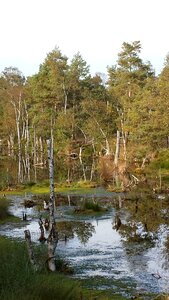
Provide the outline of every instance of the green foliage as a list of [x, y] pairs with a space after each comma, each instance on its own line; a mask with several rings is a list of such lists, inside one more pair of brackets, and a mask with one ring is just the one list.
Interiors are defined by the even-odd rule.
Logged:
[[9, 178], [10, 176], [6, 173], [5, 175], [4, 171], [2, 175], [0, 171], [0, 176], [1, 174], [0, 179], [0, 190], [2, 190], [6, 189], [9, 185]]
[[0, 219], [1, 221], [5, 219], [10, 215], [8, 211], [9, 201], [9, 200], [4, 197], [0, 198]]
[[102, 209], [98, 202], [94, 203], [96, 202], [85, 200], [83, 204], [83, 209], [86, 210], [92, 210], [94, 212], [98, 212], [102, 211]]
[[169, 150], [163, 150], [161, 151], [160, 151], [157, 158], [151, 162], [150, 168], [152, 168], [158, 170], [162, 169], [167, 170], [169, 170]]
[[0, 224], [3, 224], [7, 222], [19, 222], [20, 220], [19, 218], [14, 216], [10, 214], [8, 210], [9, 204], [10, 201], [5, 197], [1, 197], [0, 200]]
[[57, 257], [56, 260], [56, 270], [62, 273], [67, 274], [72, 274], [74, 273], [73, 269], [69, 264], [69, 263], [59, 257]]
[[[134, 41], [130, 43], [124, 42], [118, 55], [117, 64], [108, 68], [108, 79], [106, 83], [106, 75], [98, 73], [91, 77], [89, 66], [79, 52], [75, 54], [70, 62], [66, 56], [62, 54], [61, 50], [57, 47], [47, 54], [37, 73], [26, 80], [21, 72], [15, 67], [5, 68], [0, 77], [0, 151], [12, 157], [22, 157], [21, 171], [27, 173], [29, 164], [33, 165], [46, 165], [46, 140], [53, 132], [55, 153], [67, 156], [71, 153], [76, 153], [77, 157], [81, 150], [87, 155], [97, 157], [104, 150], [110, 150], [111, 153], [115, 152], [116, 142], [115, 143], [117, 129], [120, 133], [121, 141], [120, 145], [121, 151], [119, 158], [133, 160], [142, 152], [145, 156], [155, 150], [162, 149], [168, 147], [169, 117], [168, 103], [169, 93], [169, 55], [166, 56], [164, 67], [160, 75], [156, 78], [150, 62], [144, 62], [140, 56], [141, 52], [141, 41]], [[68, 173], [74, 174], [75, 163], [65, 158], [64, 166], [59, 170], [61, 174], [56, 178], [60, 181], [65, 181]], [[8, 177], [2, 173], [0, 184], [0, 190], [10, 184], [9, 178], [12, 172], [8, 172]], [[167, 162], [160, 162], [157, 167], [168, 168]], [[17, 175], [20, 181], [25, 180], [27, 174]], [[79, 170], [79, 178], [82, 177]]]

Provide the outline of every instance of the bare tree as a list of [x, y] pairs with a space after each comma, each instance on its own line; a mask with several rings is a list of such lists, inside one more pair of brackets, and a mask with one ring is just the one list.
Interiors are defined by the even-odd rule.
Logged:
[[58, 239], [58, 232], [56, 231], [55, 214], [55, 203], [54, 184], [54, 168], [53, 149], [53, 139], [48, 139], [47, 142], [48, 160], [49, 166], [49, 170], [50, 190], [49, 209], [49, 235], [47, 240], [48, 244], [48, 269], [53, 272], [56, 270], [55, 259], [55, 250], [57, 245]]

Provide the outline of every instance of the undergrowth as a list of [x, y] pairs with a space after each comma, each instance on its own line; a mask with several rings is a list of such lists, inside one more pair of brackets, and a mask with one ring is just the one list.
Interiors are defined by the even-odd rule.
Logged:
[[15, 222], [20, 220], [20, 219], [10, 214], [8, 210], [9, 205], [10, 201], [5, 197], [1, 197], [0, 200], [0, 224], [2, 224], [6, 222]]
[[34, 271], [31, 266], [28, 259], [27, 250], [24, 242], [18, 242], [7, 239], [0, 237], [0, 250], [1, 248], [0, 263], [1, 266], [0, 271], [0, 299], [7, 300], [66, 300], [92, 300], [96, 299], [100, 300], [117, 299], [121, 300], [125, 298], [117, 297], [108, 297], [103, 295], [98, 292], [90, 291], [82, 288], [80, 283], [69, 278], [61, 274], [57, 273], [50, 273], [42, 269], [38, 272]]

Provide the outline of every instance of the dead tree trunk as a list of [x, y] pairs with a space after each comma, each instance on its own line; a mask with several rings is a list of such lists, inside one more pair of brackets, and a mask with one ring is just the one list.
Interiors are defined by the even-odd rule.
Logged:
[[18, 98], [18, 108], [14, 100], [11, 100], [11, 102], [14, 108], [15, 115], [16, 127], [17, 131], [18, 147], [18, 181], [19, 183], [22, 182], [21, 175], [21, 138], [20, 127], [21, 111], [21, 105], [22, 95], [21, 92]]
[[104, 154], [109, 155], [110, 155], [110, 147], [107, 137], [105, 133], [100, 126], [97, 120], [94, 118], [94, 120], [98, 126], [100, 130], [100, 131], [103, 136], [105, 140], [106, 147], [105, 148], [106, 153]]
[[26, 141], [25, 146], [25, 152], [26, 162], [27, 176], [29, 182], [30, 180], [30, 162], [29, 147], [29, 138], [30, 140], [29, 135], [29, 119], [27, 107], [25, 102], [24, 101], [25, 109], [25, 116], [26, 114], [25, 121], [26, 125], [25, 132], [25, 137]]
[[95, 158], [93, 157], [92, 165], [91, 168], [90, 177], [90, 181], [92, 181], [94, 172], [95, 170]]
[[127, 136], [125, 132], [124, 131], [124, 115], [122, 112], [121, 125], [122, 136], [123, 146], [124, 160], [127, 161], [127, 150], [126, 146]]
[[14, 157], [14, 138], [13, 134], [10, 134], [9, 137], [8, 141], [7, 139], [8, 149], [8, 156], [13, 157]]
[[67, 111], [67, 107], [68, 97], [65, 85], [65, 82], [63, 82], [63, 86], [64, 98], [64, 112], [66, 115]]
[[58, 234], [56, 230], [55, 217], [55, 204], [54, 185], [54, 168], [53, 149], [53, 141], [54, 140], [51, 139], [47, 140], [48, 162], [49, 166], [49, 173], [50, 187], [50, 191], [49, 210], [49, 224], [50, 222], [49, 229], [49, 235], [47, 240], [48, 244], [48, 269], [53, 272], [56, 270], [55, 259], [55, 250], [57, 245], [58, 239]]
[[44, 152], [43, 147], [43, 143], [41, 135], [39, 139], [40, 149], [40, 165], [43, 166], [44, 164], [43, 154]]
[[118, 161], [120, 152], [120, 133], [117, 129], [116, 145], [116, 148], [114, 160], [114, 164], [117, 166], [118, 165]]
[[36, 165], [37, 161], [37, 154], [36, 139], [36, 131], [34, 126], [34, 132], [33, 147], [33, 153], [34, 167]]
[[87, 179], [86, 178], [85, 168], [82, 160], [82, 146], [81, 146], [79, 151], [79, 155], [80, 165], [82, 166], [83, 174], [84, 181], [86, 182]]
[[24, 232], [25, 234], [25, 238], [27, 246], [29, 258], [32, 265], [35, 270], [37, 270], [37, 266], [35, 260], [33, 249], [31, 239], [31, 235], [29, 230], [25, 230]]
[[43, 222], [40, 216], [39, 221], [39, 226], [41, 234], [40, 235], [39, 241], [41, 242], [45, 242], [46, 240], [45, 235]]

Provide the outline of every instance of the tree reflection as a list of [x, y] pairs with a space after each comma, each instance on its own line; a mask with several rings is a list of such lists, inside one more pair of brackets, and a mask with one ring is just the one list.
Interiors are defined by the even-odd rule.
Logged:
[[[169, 213], [168, 200], [159, 200], [151, 195], [147, 194], [143, 194], [138, 195], [134, 195], [133, 200], [131, 195], [127, 196], [127, 199], [123, 203], [123, 212], [125, 209], [128, 213], [126, 220], [124, 220], [122, 225], [119, 230], [126, 238], [141, 235], [141, 237], [146, 239], [148, 236], [152, 236], [156, 237], [159, 229], [162, 224], [169, 225], [169, 221], [168, 214]], [[117, 211], [120, 218], [121, 209]], [[128, 198], [131, 197], [131, 199]]]
[[168, 234], [164, 242], [164, 247], [162, 253], [163, 257], [165, 261], [163, 265], [163, 267], [166, 271], [167, 270], [169, 269], [169, 236]]
[[65, 221], [63, 221], [57, 223], [57, 229], [59, 233], [59, 239], [65, 240], [66, 243], [67, 239], [74, 238], [76, 234], [81, 243], [86, 244], [89, 239], [95, 231], [95, 227], [89, 222], [84, 221], [84, 222]]
[[[132, 270], [138, 269], [135, 271], [141, 273], [139, 274], [143, 274], [143, 268], [145, 271], [147, 267], [147, 258], [146, 254], [151, 248], [156, 247], [158, 242], [163, 241], [164, 236], [166, 241], [162, 242], [161, 256], [160, 260], [162, 260], [162, 268], [166, 270], [169, 268], [169, 238], [168, 234], [169, 218], [169, 206], [168, 199], [159, 199], [157, 195], [151, 195], [147, 193], [141, 193], [136, 195], [136, 192], [134, 195], [128, 194], [122, 204], [122, 207], [116, 206], [116, 215], [113, 221], [113, 229], [118, 230], [118, 231], [122, 238], [123, 244], [129, 264]], [[139, 256], [139, 263], [138, 260], [138, 254]]]
[[145, 224], [140, 223], [142, 222], [137, 222], [133, 220], [131, 220], [125, 223], [121, 223], [121, 224], [119, 228], [117, 224], [113, 225], [113, 228], [119, 231], [120, 235], [123, 237], [126, 244], [135, 243], [144, 243], [144, 247], [146, 242], [146, 247], [153, 246], [155, 242], [156, 238], [156, 235], [151, 232], [148, 232], [145, 227]]

